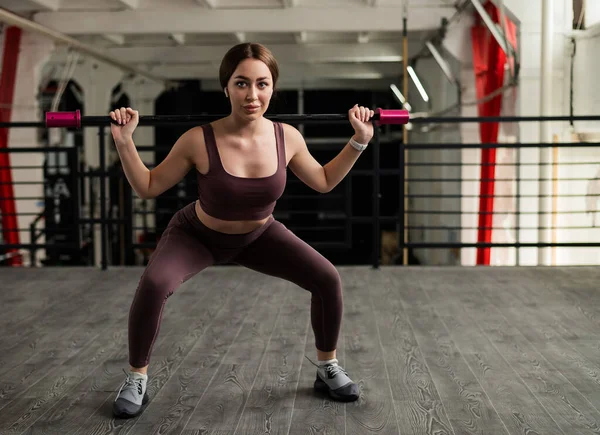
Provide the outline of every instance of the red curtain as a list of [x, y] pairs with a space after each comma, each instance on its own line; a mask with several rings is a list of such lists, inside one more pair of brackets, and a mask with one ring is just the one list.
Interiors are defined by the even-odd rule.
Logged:
[[[5, 32], [2, 69], [0, 80], [0, 122], [10, 122], [16, 78], [17, 67], [20, 50], [21, 36], [21, 29], [16, 27], [8, 27]], [[19, 244], [19, 236], [15, 202], [14, 197], [14, 189], [12, 183], [12, 174], [9, 153], [0, 152], [0, 211], [2, 215], [2, 227], [4, 242], [10, 244]], [[0, 148], [8, 148], [8, 138], [9, 130], [5, 128], [0, 128]], [[16, 256], [8, 259], [8, 264], [15, 266], [21, 265], [21, 256]], [[17, 249], [12, 249], [7, 252], [13, 252]]]
[[[473, 56], [477, 98], [480, 99], [496, 90], [504, 85], [504, 69], [506, 61], [506, 55], [489, 31], [478, 15], [476, 15], [476, 24], [471, 28]], [[494, 204], [493, 200], [496, 156], [496, 149], [485, 149], [481, 150], [480, 191], [478, 233], [478, 243], [491, 243]], [[478, 105], [478, 113], [480, 117], [500, 116], [502, 105], [502, 94]], [[488, 144], [497, 143], [499, 127], [499, 123], [488, 123], [479, 123], [481, 143]], [[490, 247], [477, 247], [477, 265], [490, 265]], [[500, 13], [496, 6], [488, 0], [484, 7], [494, 23], [500, 23]], [[516, 26], [505, 16], [507, 35], [510, 44], [515, 46], [516, 36]]]

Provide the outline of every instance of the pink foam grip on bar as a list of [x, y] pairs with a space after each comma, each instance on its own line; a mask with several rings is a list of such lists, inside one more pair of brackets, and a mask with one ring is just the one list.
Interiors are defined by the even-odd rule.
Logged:
[[380, 117], [379, 120], [379, 124], [407, 124], [409, 121], [409, 112], [406, 110], [386, 110], [379, 108], [378, 111]]
[[74, 112], [46, 112], [46, 128], [59, 127], [72, 127], [81, 128], [81, 115], [79, 109]]

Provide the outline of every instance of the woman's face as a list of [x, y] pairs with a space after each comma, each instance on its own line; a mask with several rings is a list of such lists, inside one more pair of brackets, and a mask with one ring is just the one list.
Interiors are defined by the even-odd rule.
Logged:
[[259, 60], [250, 58], [240, 62], [230, 79], [226, 89], [226, 93], [230, 100], [232, 108], [232, 112], [238, 114], [247, 119], [256, 119], [262, 116], [268, 108], [273, 91], [273, 84], [271, 72], [265, 63]]

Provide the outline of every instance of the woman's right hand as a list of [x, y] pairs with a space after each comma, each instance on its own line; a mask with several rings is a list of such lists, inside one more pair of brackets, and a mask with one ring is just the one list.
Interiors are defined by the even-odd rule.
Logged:
[[121, 108], [110, 112], [111, 119], [117, 121], [118, 125], [111, 122], [111, 132], [117, 146], [121, 145], [132, 139], [133, 133], [139, 122], [139, 112], [129, 108], [125, 108]]

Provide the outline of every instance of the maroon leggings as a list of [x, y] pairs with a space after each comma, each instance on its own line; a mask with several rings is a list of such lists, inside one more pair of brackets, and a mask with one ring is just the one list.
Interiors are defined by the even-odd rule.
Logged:
[[342, 319], [343, 302], [340, 276], [335, 267], [317, 251], [296, 236], [282, 224], [270, 217], [267, 223], [252, 232], [239, 235], [231, 235], [215, 231], [202, 224], [195, 213], [195, 203], [191, 203], [176, 213], [168, 224], [141, 278], [130, 309], [129, 318], [129, 363], [136, 368], [148, 365], [152, 348], [158, 335], [164, 307], [167, 300], [181, 284], [211, 265], [227, 263], [238, 264], [259, 272], [287, 280], [312, 293], [311, 304], [311, 321], [317, 349], [321, 351], [333, 351], [336, 347]]

